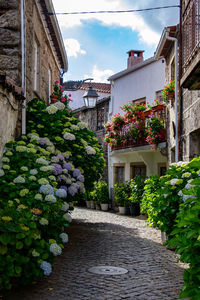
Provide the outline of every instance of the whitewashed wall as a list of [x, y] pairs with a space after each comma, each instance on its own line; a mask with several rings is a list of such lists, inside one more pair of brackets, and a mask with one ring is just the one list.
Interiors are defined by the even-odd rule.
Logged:
[[164, 86], [165, 82], [165, 63], [163, 63], [162, 59], [158, 61], [155, 61], [136, 70], [130, 73], [112, 81], [111, 92], [111, 102], [109, 114], [111, 118], [111, 116], [119, 112], [122, 112], [119, 107], [130, 101], [145, 97], [147, 102], [152, 103], [156, 97], [156, 91], [162, 90]]

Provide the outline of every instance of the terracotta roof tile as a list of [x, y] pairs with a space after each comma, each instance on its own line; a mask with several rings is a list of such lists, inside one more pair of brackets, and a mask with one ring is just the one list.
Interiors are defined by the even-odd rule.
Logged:
[[93, 82], [89, 83], [91, 82], [84, 82], [81, 87], [80, 89], [83, 90], [87, 90], [90, 85], [98, 92], [107, 93], [111, 93], [111, 84], [103, 83]]

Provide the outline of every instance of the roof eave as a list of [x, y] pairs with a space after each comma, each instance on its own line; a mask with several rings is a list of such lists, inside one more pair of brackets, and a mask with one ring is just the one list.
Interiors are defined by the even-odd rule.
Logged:
[[108, 78], [109, 81], [111, 81], [127, 75], [128, 74], [133, 72], [144, 67], [145, 66], [154, 62], [156, 58], [152, 57], [151, 58], [147, 59], [140, 63], [135, 66], [132, 67], [119, 72], [115, 74]]

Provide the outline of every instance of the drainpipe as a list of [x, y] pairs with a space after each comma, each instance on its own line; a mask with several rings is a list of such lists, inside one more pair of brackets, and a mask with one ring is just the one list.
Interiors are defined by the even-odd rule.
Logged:
[[175, 155], [175, 161], [178, 162], [178, 128], [178, 42], [177, 38], [169, 36], [169, 31], [167, 31], [166, 34], [166, 39], [173, 41], [174, 41], [175, 45], [175, 116], [176, 134], [176, 138]]
[[[25, 0], [21, 0], [21, 51], [22, 55], [21, 60], [21, 85], [24, 92], [24, 96], [26, 99], [26, 79], [25, 81], [26, 68], [25, 49]], [[26, 100], [23, 100], [22, 107], [22, 134], [26, 134]]]

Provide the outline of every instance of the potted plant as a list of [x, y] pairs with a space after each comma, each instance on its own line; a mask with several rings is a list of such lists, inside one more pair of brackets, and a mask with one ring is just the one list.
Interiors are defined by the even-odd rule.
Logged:
[[71, 98], [71, 94], [69, 94], [69, 97], [66, 95], [63, 95], [64, 91], [64, 87], [60, 85], [59, 86], [59, 81], [57, 81], [59, 80], [55, 81], [55, 83], [53, 87], [53, 92], [50, 96], [51, 100], [51, 104], [55, 103], [59, 101], [60, 101], [66, 104], [70, 101], [72, 100], [69, 98], [70, 96]]
[[96, 181], [93, 191], [90, 193], [92, 197], [92, 199], [95, 201], [97, 209], [98, 207], [99, 204], [101, 208], [101, 210], [106, 211], [108, 210], [109, 203], [110, 201], [109, 197], [108, 186], [106, 182], [104, 181], [98, 181], [97, 183]]
[[118, 205], [120, 215], [121, 214], [129, 214], [129, 203], [130, 203], [129, 199], [131, 190], [130, 189], [130, 183], [129, 181], [125, 181], [121, 183], [116, 183], [114, 186], [114, 193], [117, 206]]
[[172, 100], [174, 99], [175, 87], [175, 81], [173, 80], [174, 81], [170, 81], [168, 85], [164, 87], [163, 91], [162, 89], [162, 93], [161, 97], [164, 101], [168, 102], [168, 100]]
[[130, 201], [130, 212], [132, 216], [135, 216], [140, 215], [140, 204], [142, 200], [142, 197], [144, 189], [146, 177], [144, 176], [137, 176], [132, 180], [131, 181], [130, 185], [131, 191], [131, 195], [129, 199]]

